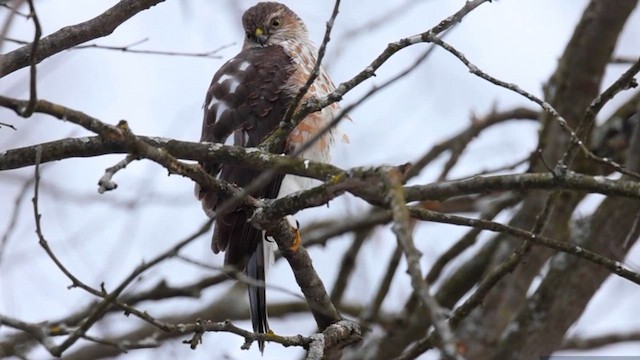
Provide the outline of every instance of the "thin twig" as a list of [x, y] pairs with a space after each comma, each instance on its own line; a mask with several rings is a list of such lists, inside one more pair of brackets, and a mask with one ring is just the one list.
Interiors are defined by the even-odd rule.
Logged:
[[638, 58], [632, 66], [626, 71], [603, 92], [594, 99], [586, 110], [576, 130], [578, 139], [570, 142], [567, 149], [558, 161], [557, 168], [570, 168], [570, 165], [575, 155], [576, 150], [580, 144], [579, 142], [586, 138], [587, 132], [593, 124], [597, 115], [608, 102], [621, 92], [630, 88], [634, 88], [638, 85], [634, 77], [640, 70], [640, 58]]
[[371, 322], [376, 319], [380, 311], [382, 304], [388, 293], [394, 276], [396, 272], [403, 254], [403, 248], [398, 244], [391, 256], [384, 275], [377, 290], [374, 298], [366, 308], [361, 317], [365, 322]]
[[620, 65], [634, 64], [637, 60], [638, 59], [630, 56], [629, 57], [619, 56], [611, 59], [611, 64], [622, 64]]
[[136, 156], [130, 154], [113, 166], [106, 169], [104, 174], [99, 180], [98, 184], [99, 186], [98, 193], [102, 194], [108, 191], [116, 189], [118, 185], [111, 178], [119, 171], [124, 169], [128, 165], [132, 162], [140, 159]]
[[69, 48], [68, 50], [93, 49], [115, 50], [128, 53], [173, 56], [189, 57], [208, 58], [213, 58], [218, 59], [222, 56], [217, 55], [219, 52], [236, 44], [234, 43], [226, 44], [209, 51], [199, 52], [162, 51], [160, 50], [151, 50], [133, 49], [134, 46], [137, 46], [149, 40], [149, 38], [145, 38], [131, 44], [123, 46], [111, 46], [95, 44], [80, 45]]
[[[235, 43], [226, 44], [209, 51], [199, 52], [186, 52], [172, 51], [150, 50], [133, 49], [132, 47], [137, 46], [149, 40], [149, 38], [144, 38], [128, 45], [122, 46], [112, 46], [96, 44], [79, 45], [72, 47], [66, 50], [98, 49], [119, 51], [129, 53], [157, 55], [190, 57], [209, 58], [218, 59], [222, 56], [216, 55], [220, 51], [235, 45]], [[5, 38], [6, 41], [22, 45], [28, 45], [30, 42], [13, 38]]]
[[32, 324], [10, 317], [0, 314], [0, 325], [23, 331], [28, 334], [42, 345], [50, 352], [55, 348], [55, 344], [49, 336], [46, 323], [42, 324]]
[[387, 175], [385, 180], [389, 189], [388, 197], [389, 197], [391, 211], [393, 215], [393, 223], [392, 228], [397, 238], [398, 243], [403, 250], [408, 264], [408, 270], [411, 280], [411, 284], [415, 292], [424, 304], [427, 311], [427, 319], [434, 327], [435, 331], [442, 342], [440, 348], [444, 357], [448, 359], [462, 359], [455, 346], [456, 340], [454, 335], [446, 321], [443, 310], [436, 300], [430, 293], [429, 285], [423, 280], [423, 276], [420, 267], [420, 260], [421, 254], [413, 242], [412, 236], [409, 227], [409, 222], [410, 214], [403, 196], [402, 186], [403, 176], [397, 172], [390, 171]]
[[[2, 53], [4, 42], [6, 38], [12, 23], [16, 15], [21, 16], [28, 18], [28, 15], [17, 11], [26, 0], [17, 0], [13, 5], [13, 7], [6, 5], [6, 8], [9, 9], [9, 13], [6, 17], [1, 29], [0, 30], [0, 53]], [[0, 62], [0, 67], [2, 65]]]
[[517, 190], [523, 191], [538, 190], [556, 190], [583, 191], [616, 196], [622, 196], [640, 199], [640, 183], [635, 181], [613, 180], [599, 176], [591, 176], [570, 172], [562, 174], [542, 173], [504, 175], [496, 175], [472, 178], [420, 185], [406, 186], [405, 190], [408, 201], [441, 200], [456, 196], [494, 191]]
[[485, 169], [465, 178], [469, 178], [476, 176], [482, 176], [494, 174], [506, 171], [512, 171], [523, 165], [527, 164], [530, 160], [530, 156], [526, 156], [526, 157], [504, 165], [495, 167], [496, 168], [491, 168]]
[[340, 263], [340, 267], [330, 295], [332, 301], [338, 308], [341, 301], [349, 281], [349, 279], [355, 269], [356, 259], [365, 241], [370, 235], [372, 228], [366, 229], [354, 232], [354, 238], [350, 246], [344, 254]]
[[305, 151], [322, 138], [326, 134], [336, 127], [347, 115], [350, 112], [370, 98], [378, 92], [395, 83], [409, 74], [413, 71], [429, 57], [437, 47], [430, 47], [409, 66], [401, 72], [379, 85], [374, 87], [368, 91], [356, 101], [343, 109], [327, 124], [323, 128], [308, 139], [308, 141], [298, 148], [296, 150], [292, 156], [295, 156]]
[[139, 341], [122, 340], [118, 341], [114, 341], [85, 334], [81, 337], [84, 339], [97, 344], [105, 345], [114, 347], [122, 351], [122, 353], [128, 353], [129, 350], [143, 349], [156, 348], [162, 345], [162, 342], [158, 340], [157, 332]]
[[[431, 211], [412, 208], [412, 214], [417, 216], [420, 212], [424, 219], [429, 218], [433, 221], [440, 221], [452, 224], [473, 226], [474, 228], [505, 233], [525, 240], [502, 263], [493, 269], [478, 285], [474, 292], [459, 306], [453, 311], [448, 321], [448, 325], [455, 330], [461, 322], [465, 318], [475, 309], [480, 306], [491, 289], [503, 278], [514, 271], [529, 251], [532, 243], [549, 247], [581, 257], [604, 267], [640, 285], [640, 274], [634, 273], [623, 268], [619, 262], [608, 259], [579, 247], [547, 239], [538, 235], [542, 231], [560, 194], [556, 192], [549, 196], [531, 231], [527, 231], [486, 220], [466, 219], [462, 217], [440, 214]], [[433, 347], [435, 340], [434, 333], [430, 333], [412, 345], [400, 356], [395, 360], [404, 360], [413, 359]], [[617, 272], [625, 269], [625, 276]]]
[[37, 66], [36, 56], [42, 32], [41, 26], [32, 0], [28, 0], [30, 11], [30, 16], [33, 20], [35, 29], [34, 39], [31, 46], [30, 59], [30, 97], [26, 107], [23, 110], [23, 117], [30, 117], [34, 111], [37, 99], [37, 73], [36, 64]]
[[415, 44], [427, 42], [426, 38], [429, 36], [435, 36], [447, 30], [459, 22], [468, 14], [482, 4], [491, 0], [474, 0], [472, 1], [467, 1], [463, 7], [454, 14], [447, 18], [431, 29], [424, 33], [401, 39], [395, 42], [390, 43], [380, 55], [369, 64], [365, 69], [349, 80], [342, 83], [337, 86], [336, 90], [320, 99], [304, 102], [296, 114], [294, 114], [294, 118], [301, 119], [313, 112], [318, 111], [342, 99], [345, 94], [366, 80], [374, 76], [376, 71], [390, 58], [399, 51], [405, 48]]
[[[230, 321], [226, 321], [217, 323], [209, 321], [204, 321], [202, 324], [203, 331], [223, 332], [227, 332], [242, 336], [245, 340], [245, 343], [242, 347], [242, 349], [248, 349], [252, 342], [261, 340], [262, 341], [266, 341], [278, 343], [288, 347], [289, 346], [299, 346], [305, 348], [307, 348], [311, 340], [301, 335], [291, 336], [280, 336], [272, 332], [266, 333], [256, 333], [244, 330], [236, 326]], [[192, 343], [190, 340], [186, 343]]]
[[15, 198], [14, 203], [12, 214], [10, 218], [9, 223], [0, 241], [0, 263], [2, 262], [3, 256], [5, 252], [12, 234], [18, 221], [23, 202], [22, 200], [29, 194], [29, 190], [33, 185], [35, 178], [30, 178], [25, 180], [21, 188], [18, 192], [18, 196]]
[[211, 222], [208, 223], [193, 235], [178, 243], [168, 251], [160, 255], [154, 259], [135, 268], [131, 274], [111, 293], [107, 293], [104, 289], [100, 290], [96, 290], [85, 284], [76, 277], [62, 264], [54, 253], [53, 253], [43, 235], [40, 223], [41, 216], [38, 209], [38, 193], [40, 176], [39, 173], [39, 164], [41, 151], [37, 151], [36, 156], [34, 195], [33, 201], [34, 207], [34, 213], [36, 221], [36, 232], [40, 240], [39, 243], [58, 267], [72, 282], [73, 286], [77, 286], [94, 295], [103, 299], [103, 301], [91, 309], [91, 311], [79, 327], [72, 332], [61, 344], [50, 350], [51, 354], [55, 356], [59, 356], [70, 346], [83, 336], [86, 335], [86, 331], [106, 313], [111, 305], [113, 304], [164, 330], [168, 330], [168, 325], [155, 319], [145, 312], [140, 311], [123, 303], [118, 302], [117, 298], [131, 282], [135, 279], [143, 272], [170, 257], [174, 256], [183, 247], [191, 242], [210, 229]]
[[163, 261], [174, 256], [185, 246], [209, 231], [211, 226], [211, 222], [208, 222], [196, 232], [178, 243], [165, 252], [159, 255], [153, 259], [138, 266], [131, 272], [129, 276], [118, 285], [113, 291], [109, 292], [103, 289], [100, 296], [104, 300], [95, 306], [77, 329], [71, 333], [63, 343], [59, 345], [53, 355], [59, 355], [70, 346], [76, 342], [96, 322], [107, 312], [111, 305], [115, 305], [165, 331], [171, 331], [171, 326], [152, 317], [146, 312], [141, 311], [117, 301], [118, 296], [127, 288], [129, 284], [145, 271]]
[[23, 13], [17, 10], [19, 5], [17, 6], [12, 6], [6, 3], [0, 3], [0, 7], [2, 7], [8, 9], [12, 13], [16, 15], [18, 15], [22, 17], [27, 18], [29, 17], [29, 14]]
[[[526, 250], [527, 245], [524, 243], [503, 262], [491, 271], [489, 275], [481, 281], [473, 293], [467, 298], [463, 304], [458, 307], [452, 312], [451, 317], [447, 320], [447, 324], [451, 329], [455, 330], [460, 323], [472, 310], [481, 305], [482, 301], [499, 280], [505, 277], [520, 261]], [[434, 332], [430, 332], [424, 337], [413, 344], [400, 356], [395, 360], [405, 360], [414, 359], [429, 349], [433, 347], [436, 340]]]
[[[319, 99], [312, 98], [303, 103], [291, 119], [296, 124], [310, 114], [320, 110], [336, 102], [341, 100], [344, 95], [364, 81], [374, 76], [376, 71], [390, 58], [399, 51], [409, 46], [424, 42], [426, 41], [421, 38], [427, 34], [439, 34], [449, 29], [457, 23], [461, 21], [463, 17], [483, 3], [490, 0], [474, 0], [468, 2], [456, 13], [441, 22], [427, 32], [406, 38], [401, 39], [395, 43], [390, 43], [384, 51], [367, 67], [351, 79], [342, 83], [331, 93]], [[282, 128], [270, 135], [262, 144], [268, 144], [267, 148], [271, 148], [290, 132], [292, 128]], [[337, 124], [351, 108], [348, 107], [335, 117], [333, 121], [324, 129], [319, 134], [323, 134]], [[369, 96], [376, 91], [375, 87], [369, 94], [364, 96], [357, 103], [352, 105], [352, 108], [363, 101]], [[307, 143], [312, 145], [312, 138]]]
[[313, 68], [305, 84], [301, 87], [296, 95], [292, 100], [284, 116], [283, 122], [291, 131], [297, 124], [291, 123], [294, 114], [297, 109], [300, 102], [306, 94], [311, 86], [319, 75], [322, 65], [322, 61], [324, 57], [334, 23], [339, 11], [340, 0], [335, 0], [333, 11], [326, 25], [325, 33], [320, 47], [318, 50], [317, 57]]
[[409, 179], [415, 177], [428, 165], [446, 151], [460, 146], [459, 143], [468, 143], [486, 129], [494, 125], [511, 120], [536, 120], [539, 116], [539, 112], [527, 108], [519, 107], [510, 110], [502, 111], [492, 111], [491, 113], [480, 118], [472, 117], [471, 125], [459, 133], [435, 145], [427, 152], [417, 160], [413, 162], [413, 166], [407, 171], [406, 178]]
[[70, 279], [72, 283], [68, 288], [78, 287], [96, 296], [101, 296], [100, 291], [89, 286], [80, 280], [68, 270], [51, 249], [43, 233], [41, 223], [41, 215], [38, 208], [39, 200], [40, 168], [40, 159], [42, 152], [40, 148], [36, 153], [34, 183], [34, 195], [32, 199], [36, 230], [37, 235], [39, 240], [39, 244], [45, 251], [59, 269], [64, 273], [66, 277]]
[[550, 113], [563, 130], [569, 134], [571, 139], [585, 154], [590, 159], [597, 162], [611, 166], [618, 172], [640, 179], [640, 174], [627, 169], [610, 159], [598, 157], [587, 147], [574, 130], [570, 127], [568, 123], [555, 109], [551, 104], [524, 90], [515, 84], [506, 82], [498, 79], [481, 70], [467, 59], [465, 55], [443, 40], [432, 34], [424, 34], [424, 41], [429, 41], [438, 45], [459, 59], [469, 70], [473, 74], [496, 85], [512, 91], [534, 102], [542, 107], [546, 112]]
[[236, 267], [222, 266], [213, 266], [180, 254], [178, 254], [174, 257], [187, 263], [206, 269], [221, 272], [238, 281], [245, 284], [257, 287], [262, 287], [270, 290], [274, 290], [291, 296], [299, 300], [306, 300], [297, 292], [295, 292], [287, 288], [267, 283], [266, 282], [248, 277], [243, 272], [239, 272]]
[[622, 75], [603, 92], [595, 98], [585, 112], [585, 118], [588, 121], [592, 121], [605, 105], [619, 93], [622, 91], [639, 86], [633, 77], [640, 71], [640, 57], [635, 60], [635, 62]]
[[138, 13], [164, 1], [165, 0], [121, 0], [110, 8], [94, 18], [81, 23], [65, 27], [41, 39], [39, 49], [34, 56], [28, 57], [32, 50], [30, 44], [21, 47], [4, 54], [0, 59], [0, 78], [17, 70], [28, 66], [33, 62], [37, 63], [58, 53], [69, 48], [91, 40], [111, 34], [116, 28]]
[[623, 342], [636, 342], [640, 341], [640, 331], [631, 331], [627, 333], [612, 333], [598, 336], [588, 337], [580, 337], [574, 336], [563, 341], [562, 349], [581, 350], [587, 350], [599, 348], [610, 345]]
[[17, 129], [14, 125], [2, 122], [0, 122], [0, 128], [4, 126], [5, 127], [6, 127], [13, 129], [15, 131], [17, 131]]
[[581, 247], [564, 242], [553, 240], [543, 236], [537, 236], [532, 232], [495, 222], [484, 220], [468, 218], [449, 214], [444, 214], [415, 207], [409, 207], [412, 216], [424, 220], [451, 224], [456, 225], [476, 227], [494, 232], [507, 234], [520, 239], [530, 241], [535, 244], [553, 249], [580, 257], [599, 266], [603, 267], [615, 274], [632, 282], [640, 285], [640, 273], [631, 270], [618, 261], [612, 260]]
[[622, 249], [627, 250], [629, 250], [629, 246], [634, 243], [634, 236], [637, 236], [638, 232], [638, 230], [640, 227], [640, 213], [638, 213], [629, 232], [622, 245]]
[[[146, 290], [140, 292], [124, 294], [120, 296], [116, 305], [109, 308], [109, 312], [120, 310], [124, 310], [130, 313], [129, 309], [139, 303], [145, 301], [164, 299], [170, 299], [180, 297], [199, 298], [203, 290], [215, 285], [223, 283], [230, 279], [227, 275], [222, 274], [214, 276], [205, 277], [184, 285], [175, 287], [168, 284], [163, 280], [159, 282], [154, 286]], [[86, 319], [98, 302], [92, 302], [77, 312], [58, 320], [50, 321], [47, 325], [47, 331], [50, 336], [54, 336], [67, 335], [71, 329]], [[212, 221], [208, 221], [205, 228], [207, 233], [210, 228]], [[127, 307], [122, 307], [125, 303]], [[63, 332], [62, 329], [68, 329]]]
[[[467, 249], [476, 243], [478, 236], [483, 229], [478, 228], [473, 228], [465, 234], [452, 246], [437, 259], [431, 267], [425, 279], [430, 285], [436, 282], [445, 266]], [[491, 220], [508, 207], [513, 206], [521, 200], [521, 197], [512, 195], [494, 204], [486, 211], [480, 214], [479, 218], [485, 220]]]

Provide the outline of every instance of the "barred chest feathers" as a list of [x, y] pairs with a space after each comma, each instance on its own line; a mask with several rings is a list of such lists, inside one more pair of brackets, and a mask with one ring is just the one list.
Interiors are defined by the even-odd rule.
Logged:
[[[294, 63], [295, 70], [285, 85], [292, 95], [295, 96], [311, 75], [316, 62], [317, 51], [312, 41], [301, 41], [297, 39], [289, 39], [279, 44]], [[310, 114], [297, 125], [288, 138], [288, 142], [294, 149], [305, 143], [317, 133], [327, 126], [339, 112], [338, 104], [334, 103], [317, 112]], [[330, 148], [333, 143], [336, 130], [332, 129], [323, 136], [300, 156], [306, 159], [323, 162], [330, 162]], [[306, 93], [301, 103], [312, 97], [321, 98], [334, 91], [335, 87], [323, 67], [320, 67], [319, 75]]]

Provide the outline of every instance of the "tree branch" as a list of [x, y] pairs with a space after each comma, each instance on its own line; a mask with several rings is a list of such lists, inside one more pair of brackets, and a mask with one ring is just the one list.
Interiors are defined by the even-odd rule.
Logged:
[[138, 13], [164, 1], [165, 0], [122, 0], [100, 15], [90, 20], [71, 26], [65, 27], [41, 39], [37, 45], [37, 52], [31, 57], [34, 46], [33, 44], [26, 45], [8, 53], [0, 56], [0, 78], [17, 70], [33, 64], [38, 64], [43, 60], [62, 51], [90, 40], [109, 35], [120, 25]]
[[462, 359], [456, 348], [456, 339], [444, 316], [443, 310], [440, 305], [431, 294], [429, 284], [423, 280], [423, 276], [420, 267], [420, 260], [421, 254], [415, 246], [409, 227], [410, 213], [406, 205], [402, 190], [403, 175], [396, 170], [389, 170], [385, 177], [385, 184], [388, 188], [389, 205], [393, 218], [392, 230], [396, 235], [398, 244], [402, 249], [408, 264], [408, 272], [410, 276], [413, 290], [421, 300], [426, 310], [426, 320], [433, 325], [435, 332], [441, 341], [440, 349], [445, 359]]
[[484, 220], [467, 218], [454, 215], [439, 213], [419, 208], [411, 207], [410, 210], [413, 216], [428, 221], [433, 221], [451, 224], [476, 227], [486, 230], [507, 234], [517, 238], [566, 253], [571, 254], [607, 269], [612, 273], [620, 276], [635, 283], [640, 285], [640, 273], [631, 270], [618, 261], [609, 259], [594, 252], [587, 250], [580, 246], [573, 245], [565, 242], [552, 240], [546, 237], [537, 235], [529, 231], [498, 223]]

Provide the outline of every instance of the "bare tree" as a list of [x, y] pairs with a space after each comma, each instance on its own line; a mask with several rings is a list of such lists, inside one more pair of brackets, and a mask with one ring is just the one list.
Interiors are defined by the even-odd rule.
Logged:
[[[132, 120], [113, 121], [88, 114], [85, 109], [45, 98], [40, 90], [43, 63], [66, 51], [117, 51], [141, 55], [182, 56], [219, 59], [226, 43], [211, 51], [175, 51], [140, 47], [140, 41], [118, 46], [94, 43], [143, 15], [169, 5], [160, 0], [123, 0], [92, 19], [47, 33], [41, 24], [47, 16], [33, 0], [16, 0], [1, 4], [6, 14], [0, 34], [0, 46], [12, 48], [0, 56], [0, 77], [18, 79], [28, 89], [25, 99], [5, 93], [0, 99], [3, 115], [0, 131], [8, 139], [0, 149], [0, 179], [15, 186], [15, 198], [1, 197], [11, 211], [3, 216], [6, 227], [0, 231], [0, 266], [10, 272], [7, 260], [28, 256], [12, 249], [17, 227], [28, 218], [35, 235], [20, 240], [40, 249], [74, 293], [81, 292], [80, 304], [37, 320], [0, 312], [0, 355], [27, 358], [37, 354], [75, 359], [102, 358], [164, 346], [178, 340], [198, 353], [204, 345], [229, 335], [247, 350], [256, 340], [282, 344], [288, 357], [361, 359], [414, 359], [429, 351], [447, 359], [531, 359], [565, 350], [593, 349], [622, 342], [639, 341], [638, 329], [581, 339], [570, 332], [607, 278], [620, 277], [639, 288], [640, 275], [628, 257], [640, 233], [640, 93], [635, 90], [640, 59], [614, 52], [636, 7], [637, 0], [589, 0], [540, 97], [480, 67], [447, 39], [448, 33], [468, 25], [465, 20], [492, 12], [489, 0], [471, 0], [432, 27], [393, 41], [327, 97], [306, 102], [258, 149], [139, 135]], [[352, 95], [332, 127], [361, 108], [388, 106], [376, 94], [414, 76], [437, 49], [492, 88], [500, 88], [521, 98], [522, 105], [473, 116], [466, 127], [438, 143], [422, 146], [420, 158], [407, 158], [392, 165], [342, 167], [271, 153], [268, 149], [306, 116]], [[316, 329], [286, 327], [285, 332], [256, 334], [237, 324], [249, 318], [241, 284], [252, 281], [239, 274], [231, 281], [227, 270], [213, 264], [199, 246], [210, 237], [212, 222], [201, 218], [181, 228], [186, 235], [145, 244], [153, 253], [129, 251], [134, 224], [163, 227], [162, 220], [140, 215], [146, 206], [195, 205], [180, 192], [158, 191], [152, 185], [161, 175], [158, 168], [186, 186], [194, 182], [248, 211], [252, 225], [273, 234], [280, 250], [277, 259], [293, 276], [298, 288], [262, 284], [272, 293], [290, 294], [289, 301], [269, 301], [269, 317], [284, 320], [311, 313]], [[110, 214], [77, 234], [119, 244], [119, 255], [111, 257], [109, 271], [120, 277], [87, 276], [67, 252], [82, 254], [80, 241], [63, 253], [54, 237], [73, 235], [55, 230], [56, 215], [47, 204], [53, 196], [77, 209], [91, 202], [107, 206]], [[535, 148], [525, 157], [509, 156], [502, 165], [458, 176], [454, 170], [468, 165], [465, 156], [476, 138], [515, 121], [522, 120], [538, 125]], [[316, 179], [317, 187], [274, 200], [252, 198], [241, 188], [208, 175], [195, 161], [211, 161], [262, 170], [265, 178], [282, 172]], [[116, 179], [135, 179], [140, 186], [121, 185], [115, 193], [132, 193], [131, 201], [70, 190], [61, 178], [49, 177], [53, 162], [67, 163], [76, 158], [103, 159], [104, 173], [96, 177], [100, 194], [117, 190]], [[402, 6], [341, 31], [340, 1], [335, 1], [319, 51], [329, 51], [335, 42], [341, 56], [351, 41], [406, 14], [418, 3], [404, 2]], [[365, 210], [347, 216], [337, 213], [303, 225], [303, 246], [292, 251], [293, 236], [285, 216], [351, 197]], [[91, 133], [14, 147], [10, 138], [20, 136], [27, 123], [47, 118], [60, 119], [66, 129], [80, 128]], [[382, 238], [393, 242], [392, 251], [376, 254], [375, 266], [381, 270], [370, 296], [346, 296], [356, 285], [364, 251]], [[419, 229], [436, 223], [468, 228], [447, 250], [430, 257], [423, 256], [425, 237]], [[340, 242], [341, 237], [350, 239], [345, 248], [332, 254], [335, 280], [320, 276], [306, 249]], [[406, 49], [429, 45], [408, 64], [370, 89], [365, 84]], [[32, 24], [34, 39], [12, 39], [10, 30], [17, 18]], [[132, 215], [137, 217], [120, 233], [107, 231], [109, 224]], [[1, 292], [16, 293], [15, 301], [28, 301], [28, 295], [0, 281]], [[411, 288], [406, 297], [393, 299], [393, 284], [401, 282]], [[612, 66], [625, 68], [613, 81], [606, 81], [606, 73]], [[141, 163], [155, 164], [140, 175], [132, 167]], [[133, 257], [135, 265], [120, 267], [119, 257]], [[92, 176], [83, 167], [67, 177]], [[179, 282], [166, 281], [173, 272], [183, 272]], [[426, 171], [438, 174], [430, 181], [424, 180]], [[392, 310], [382, 306], [385, 301], [397, 303]], [[402, 112], [421, 112], [419, 104]], [[608, 104], [614, 108], [607, 116], [602, 109]], [[180, 120], [199, 124], [200, 118]]]

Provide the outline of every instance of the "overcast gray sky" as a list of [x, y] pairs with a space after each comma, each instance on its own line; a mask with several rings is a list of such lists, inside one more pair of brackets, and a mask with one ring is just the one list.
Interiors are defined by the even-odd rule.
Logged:
[[[214, 72], [239, 50], [242, 40], [240, 13], [256, 1], [168, 0], [123, 24], [109, 37], [90, 42], [120, 47], [147, 38], [137, 49], [201, 52], [227, 45], [219, 59], [131, 54], [97, 49], [66, 51], [44, 61], [38, 66], [38, 97], [71, 107], [113, 124], [125, 118], [135, 134], [199, 140], [204, 96]], [[175, 176], [166, 177], [166, 171], [149, 161], [136, 162], [115, 177], [119, 189], [99, 196], [96, 183], [106, 169], [123, 156], [105, 156], [97, 158], [68, 160], [43, 166], [40, 208], [45, 235], [66, 265], [90, 284], [118, 284], [141, 259], [150, 259], [193, 231], [206, 219], [193, 197], [191, 181]], [[536, 107], [525, 99], [473, 76], [458, 60], [440, 49], [407, 77], [369, 99], [350, 114], [353, 121], [342, 125], [351, 143], [337, 145], [333, 154], [334, 163], [342, 167], [382, 164], [398, 164], [414, 160], [437, 142], [468, 126], [471, 113], [482, 115], [493, 108], [506, 109], [519, 105]], [[585, 6], [585, 0], [502, 0], [485, 4], [465, 18], [447, 39], [484, 71], [541, 96], [541, 85], [548, 79]], [[349, 79], [368, 65], [391, 42], [426, 30], [461, 8], [463, 1], [441, 0], [345, 1], [336, 22], [327, 55], [327, 67], [336, 84]], [[0, 264], [0, 312], [29, 322], [56, 319], [93, 299], [78, 289], [66, 290], [68, 282], [37, 244], [29, 193]], [[517, 160], [529, 153], [535, 145], [537, 127], [532, 123], [517, 123], [490, 130], [474, 143], [450, 176], [460, 177]], [[614, 276], [604, 285], [608, 290], [596, 295], [575, 331], [586, 334], [637, 327], [637, 319], [628, 315], [640, 312], [639, 287]], [[0, 129], [0, 151], [73, 136], [91, 135], [80, 127], [41, 115], [21, 120], [5, 109], [0, 109], [0, 121], [14, 124], [19, 130]], [[206, 360], [227, 354], [232, 358], [252, 358], [257, 352], [255, 345], [249, 354], [239, 349], [243, 339], [220, 333], [207, 333], [203, 345], [194, 352], [176, 341], [158, 350], [135, 351], [122, 358], [133, 359], [186, 357]], [[36, 4], [45, 35], [99, 14], [118, 1], [37, 0]], [[347, 300], [370, 295], [383, 269], [378, 262], [396, 247], [387, 228], [381, 228], [361, 254], [355, 276], [362, 280], [348, 291]], [[415, 235], [427, 267], [464, 229], [435, 224], [423, 224]], [[5, 232], [23, 181], [33, 175], [33, 168], [0, 172], [0, 236]], [[344, 97], [343, 106], [356, 101], [368, 90], [409, 66], [427, 45], [417, 45], [398, 53], [372, 78]], [[306, 23], [315, 42], [320, 44], [334, 1], [285, 1]], [[173, 284], [186, 283], [207, 271], [174, 261], [145, 275], [133, 288], [145, 288], [163, 277]], [[321, 217], [337, 218], [349, 214], [358, 214], [368, 207], [362, 202], [346, 197], [332, 202], [330, 208], [311, 209], [297, 216], [303, 225]], [[346, 241], [335, 241], [327, 247], [310, 251], [324, 283], [331, 285], [337, 268], [335, 252], [346, 247]], [[640, 34], [640, 16], [637, 10], [630, 20], [616, 54], [637, 56]], [[28, 98], [28, 72], [25, 68], [0, 80], [0, 94]], [[271, 321], [277, 334], [308, 334], [315, 329], [310, 315]], [[181, 306], [195, 309], [221, 293], [218, 287], [197, 300], [181, 300], [154, 307], [154, 315], [173, 312]], [[210, 253], [208, 236], [190, 245], [186, 253], [199, 260], [219, 266], [223, 258]], [[384, 306], [393, 310], [411, 292], [407, 279], [397, 279]], [[269, 278], [273, 283], [292, 289], [293, 279], [286, 263], [277, 263]], [[32, 23], [17, 17], [8, 35], [28, 41], [32, 36]], [[269, 344], [262, 359], [296, 358], [301, 352]], [[432, 165], [415, 182], [432, 181], [441, 167]], [[620, 354], [640, 353], [640, 345], [617, 345]], [[149, 202], [133, 210], [122, 204], [141, 196]], [[608, 83], [626, 68], [612, 66], [604, 83]], [[274, 300], [290, 299], [289, 295], [270, 290], [268, 297]], [[630, 256], [632, 266], [640, 263], [637, 246]], [[366, 26], [387, 13], [392, 18]], [[391, 12], [403, 4], [409, 7], [408, 11]], [[135, 322], [117, 324], [124, 329], [134, 326]], [[356, 36], [345, 36], [355, 29], [360, 29]], [[5, 42], [3, 52], [15, 47]], [[607, 319], [602, 317], [603, 309], [609, 308]], [[0, 8], [0, 19], [8, 13]], [[250, 329], [249, 322], [238, 324]]]

